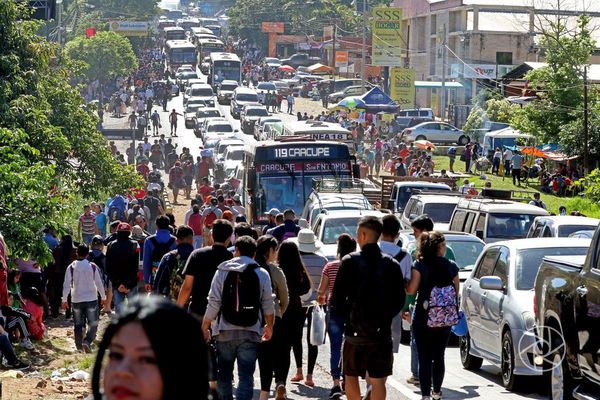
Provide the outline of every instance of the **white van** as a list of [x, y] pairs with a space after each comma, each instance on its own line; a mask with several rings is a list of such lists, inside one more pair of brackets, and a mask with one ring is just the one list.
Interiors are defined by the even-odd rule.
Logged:
[[432, 108], [419, 108], [417, 109], [404, 109], [399, 111], [397, 115], [399, 117], [413, 117], [428, 118], [429, 120], [433, 120], [435, 119]]
[[485, 199], [465, 199], [459, 201], [450, 221], [449, 230], [474, 234], [487, 243], [505, 240], [525, 238], [536, 216], [546, 216], [550, 215], [546, 210], [532, 205], [505, 200]]

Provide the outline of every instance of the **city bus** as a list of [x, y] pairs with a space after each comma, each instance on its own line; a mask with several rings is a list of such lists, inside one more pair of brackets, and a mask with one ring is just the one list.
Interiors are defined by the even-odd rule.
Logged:
[[316, 181], [326, 179], [340, 181], [347, 181], [351, 179], [356, 167], [348, 148], [345, 144], [341, 143], [307, 140], [303, 138], [289, 138], [251, 143], [245, 147], [245, 163], [246, 167], [243, 182], [238, 188], [238, 193], [243, 195], [246, 207], [250, 211], [249, 220], [256, 224], [264, 220], [264, 214], [273, 207], [282, 210], [290, 208], [300, 215]]
[[353, 154], [355, 150], [355, 146], [351, 131], [335, 123], [324, 122], [316, 120], [306, 120], [302, 121], [284, 122], [282, 136], [304, 136], [314, 140], [344, 142]]
[[190, 32], [189, 35], [189, 40], [197, 46], [198, 46], [198, 41], [199, 39], [208, 38], [212, 38], [217, 39], [217, 38], [209, 29], [202, 27], [193, 27]]
[[199, 38], [196, 43], [200, 59], [210, 56], [211, 53], [216, 52], [223, 52], [225, 47], [223, 42], [221, 40], [214, 38]]
[[221, 37], [222, 31], [222, 29], [220, 25], [216, 24], [212, 24], [210, 25], [205, 25], [205, 27], [209, 29], [215, 36], [220, 37]]
[[237, 55], [232, 53], [214, 52], [210, 54], [208, 79], [208, 83], [212, 85], [213, 89], [217, 89], [221, 82], [225, 80], [232, 80], [241, 84], [241, 62]]
[[175, 26], [168, 26], [163, 29], [162, 33], [163, 43], [163, 48], [166, 44], [166, 42], [174, 40], [185, 40], [186, 38], [185, 30], [183, 28]]
[[199, 19], [195, 18], [188, 18], [186, 19], [181, 19], [177, 21], [177, 25], [183, 28], [187, 32], [191, 31], [192, 28], [197, 27], [201, 27], [201, 24]]
[[179, 67], [185, 64], [191, 65], [194, 71], [196, 69], [197, 63], [197, 59], [196, 48], [193, 43], [186, 40], [176, 40], [174, 41], [167, 41], [164, 51], [166, 56], [165, 63], [165, 71], [173, 77]]

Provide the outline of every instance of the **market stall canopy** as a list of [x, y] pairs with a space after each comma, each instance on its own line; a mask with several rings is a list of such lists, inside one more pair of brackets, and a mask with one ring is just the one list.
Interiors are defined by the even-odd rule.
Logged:
[[352, 110], [358, 108], [364, 108], [365, 104], [364, 100], [359, 97], [355, 96], [350, 96], [341, 100], [336, 106]]
[[397, 112], [399, 107], [400, 106], [396, 103], [386, 94], [378, 87], [374, 87], [362, 96], [359, 98], [365, 103], [363, 107], [366, 111], [370, 113], [389, 112]]
[[561, 148], [557, 145], [553, 144], [549, 144], [547, 145], [543, 145], [536, 147], [529, 146], [521, 147], [520, 150], [523, 154], [534, 157], [548, 159], [552, 161], [564, 162], [578, 158], [577, 154], [574, 156], [569, 156], [563, 153]]
[[318, 63], [308, 67], [307, 70], [310, 74], [319, 74], [330, 73], [334, 72], [334, 69], [326, 65], [320, 64], [322, 63]]
[[286, 65], [281, 65], [283, 66], [279, 66], [278, 68], [280, 71], [289, 72], [295, 72], [295, 70], [292, 66]]

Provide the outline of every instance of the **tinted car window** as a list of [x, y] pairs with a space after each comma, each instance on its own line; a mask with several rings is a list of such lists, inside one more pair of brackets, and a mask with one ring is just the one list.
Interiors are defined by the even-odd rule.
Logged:
[[489, 215], [487, 231], [487, 238], [506, 239], [525, 238], [535, 216], [533, 215], [505, 213], [490, 213]]
[[255, 94], [245, 93], [241, 93], [236, 96], [236, 100], [238, 101], [247, 102], [258, 102], [258, 96]]
[[594, 230], [595, 228], [594, 226], [590, 226], [574, 225], [563, 225], [558, 227], [558, 237], [568, 237], [572, 234], [579, 231], [586, 230]]
[[214, 93], [213, 93], [212, 89], [208, 88], [193, 88], [190, 93], [192, 97], [208, 97], [213, 96]]
[[469, 241], [465, 240], [463, 241], [457, 240], [459, 241], [447, 240], [446, 241], [447, 247], [451, 248], [455, 256], [455, 261], [458, 267], [461, 269], [468, 267], [472, 267], [476, 262], [483, 249], [484, 245], [483, 243], [476, 241]]
[[424, 208], [423, 213], [428, 214], [432, 220], [436, 223], [448, 223], [457, 204], [447, 203], [433, 203], [431, 204], [426, 204]]
[[509, 259], [509, 255], [510, 253], [508, 249], [504, 247], [501, 247], [500, 254], [496, 263], [493, 273], [494, 276], [501, 278], [505, 287], [507, 284], [508, 267]]
[[450, 230], [459, 231], [463, 231], [464, 224], [466, 217], [466, 211], [461, 210], [457, 210], [454, 215], [452, 221], [450, 228]]
[[499, 248], [490, 248], [485, 254], [479, 265], [474, 278], [480, 278], [486, 276], [492, 275], [495, 265], [499, 255]]
[[561, 247], [557, 248], [545, 248], [523, 249], [518, 251], [516, 255], [515, 268], [515, 284], [517, 290], [529, 290], [533, 288], [536, 276], [543, 257], [548, 256], [571, 255], [583, 255], [587, 254], [588, 247], [568, 247], [570, 248]]

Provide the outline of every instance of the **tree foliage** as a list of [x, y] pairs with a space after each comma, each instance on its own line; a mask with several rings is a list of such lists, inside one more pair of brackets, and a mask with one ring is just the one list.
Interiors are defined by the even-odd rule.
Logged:
[[581, 116], [583, 97], [583, 72], [595, 47], [595, 42], [592, 37], [589, 27], [590, 19], [588, 15], [579, 15], [575, 29], [568, 29], [566, 22], [562, 18], [558, 18], [542, 31], [540, 45], [545, 51], [545, 60], [549, 66], [531, 71], [526, 77], [529, 83], [529, 88], [537, 93], [541, 100], [527, 105], [517, 114], [512, 122], [515, 126], [525, 132], [537, 135], [542, 141], [555, 143], [559, 141], [564, 126], [569, 124]]
[[24, 21], [25, 9], [16, 2], [0, 2], [0, 64], [0, 229], [13, 255], [23, 257], [32, 257], [43, 263], [50, 259], [50, 255], [40, 235], [41, 229], [48, 224], [58, 226], [66, 222], [65, 218], [73, 212], [73, 198], [80, 196], [91, 198], [109, 193], [122, 192], [130, 186], [137, 186], [141, 183], [132, 168], [121, 166], [112, 156], [102, 135], [96, 130], [97, 119], [86, 107], [77, 89], [70, 86], [67, 80], [78, 71], [72, 64], [62, 65], [59, 51], [35, 33], [38, 27], [36, 22]]
[[496, 98], [495, 96], [491, 96], [481, 104], [475, 104], [468, 117], [463, 129], [467, 133], [472, 137], [477, 138], [477, 130], [485, 127], [486, 122], [490, 121], [495, 122], [510, 123], [514, 115], [518, 112], [520, 107], [516, 105], [511, 105], [505, 98]]
[[105, 32], [98, 32], [95, 36], [88, 38], [84, 36], [80, 36], [67, 43], [66, 48], [66, 52], [71, 59], [85, 63], [85, 71], [86, 75], [90, 80], [94, 80], [98, 79], [102, 82], [120, 75], [125, 75], [137, 69], [138, 65], [136, 56], [128, 39], [114, 32], [109, 31]]

